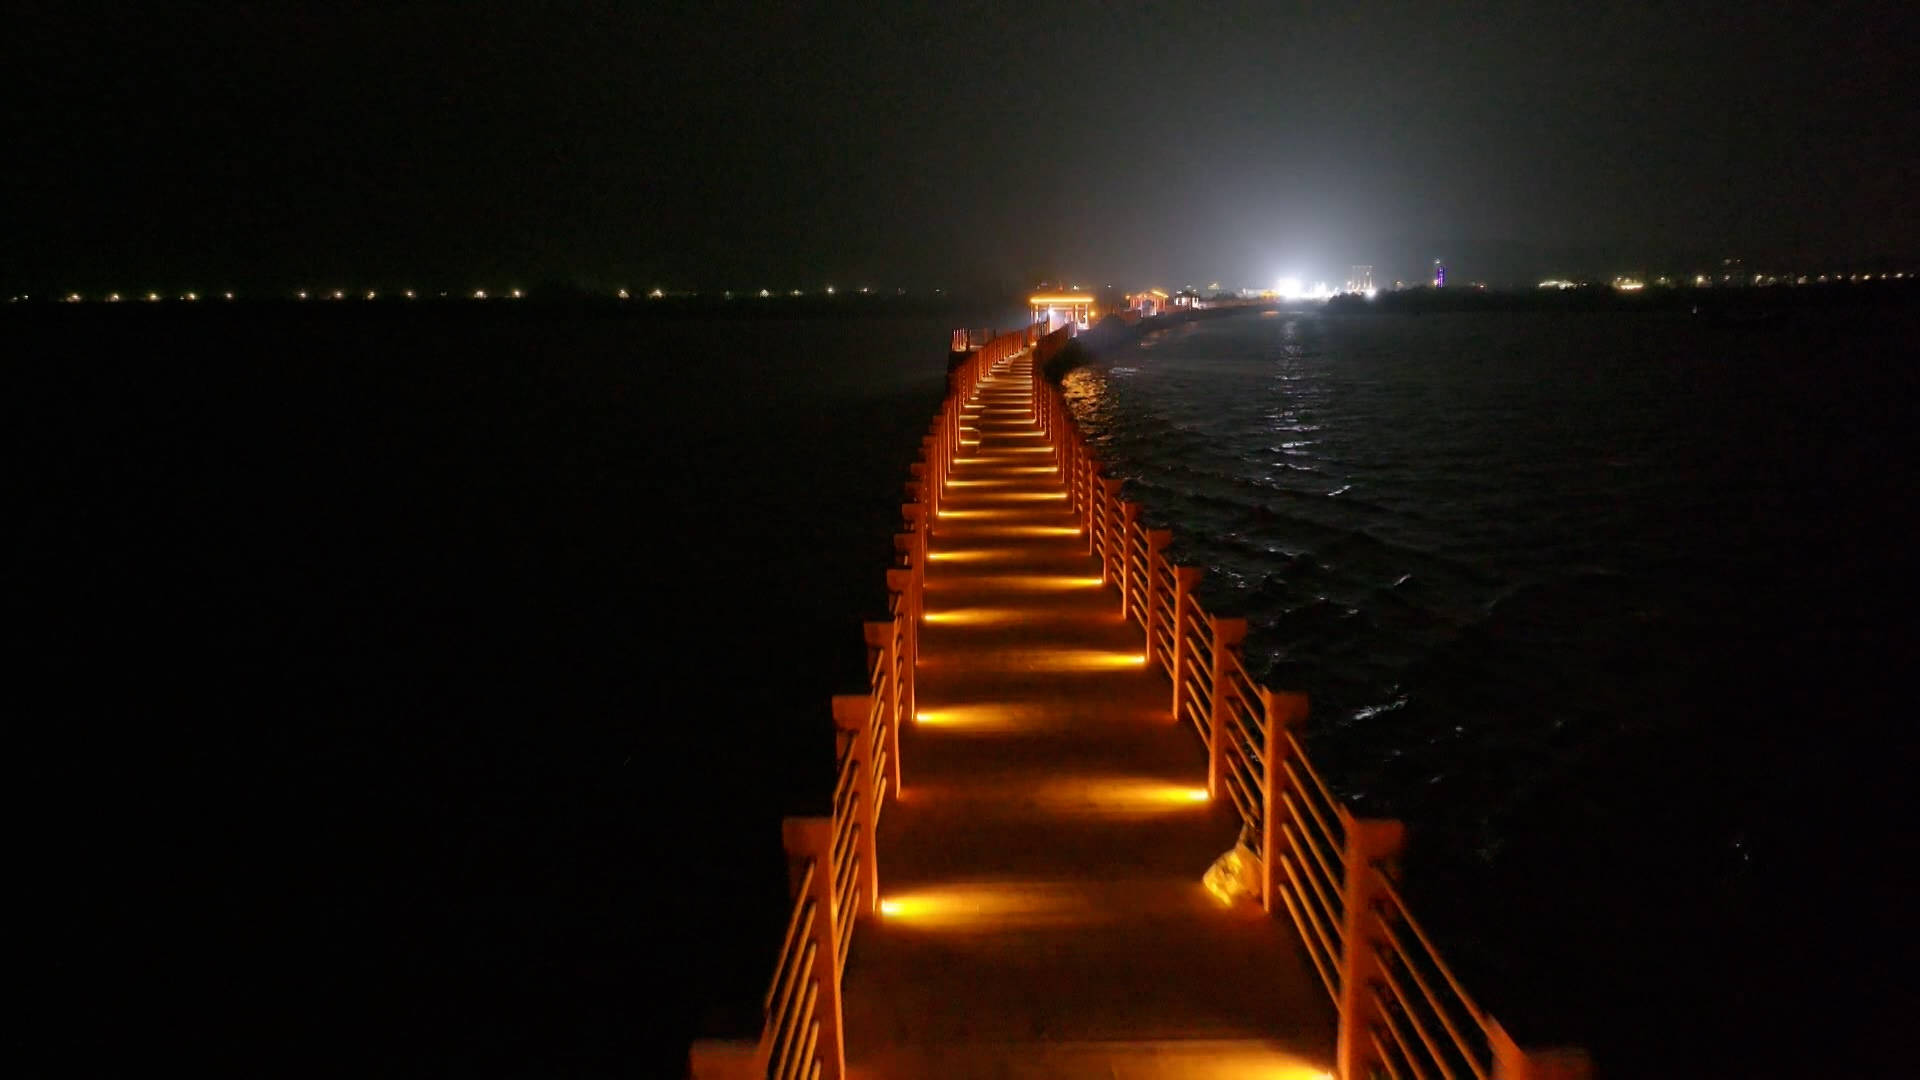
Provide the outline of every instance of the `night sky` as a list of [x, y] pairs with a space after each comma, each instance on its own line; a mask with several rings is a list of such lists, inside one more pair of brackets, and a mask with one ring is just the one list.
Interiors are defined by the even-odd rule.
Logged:
[[1920, 249], [1920, 96], [1915, 87], [1920, 20], [1913, 5], [1682, 4], [1330, 5], [927, 5], [549, 4], [463, 0], [457, 3], [10, 5], [0, 63], [9, 152], [0, 180], [0, 276], [6, 289], [274, 289], [480, 280], [693, 289], [847, 286], [1023, 289], [1043, 279], [1083, 283], [1264, 285], [1287, 273], [1337, 281], [1357, 262], [1389, 281], [1444, 256], [1459, 281], [1703, 265], [1729, 254], [1779, 267], [1909, 256]]

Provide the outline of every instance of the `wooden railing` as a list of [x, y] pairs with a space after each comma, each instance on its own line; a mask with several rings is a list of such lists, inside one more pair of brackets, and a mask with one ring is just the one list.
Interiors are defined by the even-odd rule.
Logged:
[[1121, 498], [1121, 481], [1106, 474], [1059, 391], [1043, 374], [1044, 363], [1066, 345], [1070, 332], [1063, 328], [1035, 343], [1034, 390], [1038, 420], [1046, 432], [1091, 553], [1100, 560], [1102, 580], [1117, 589], [1124, 615], [1142, 626], [1148, 662], [1166, 673], [1171, 683], [1171, 717], [1192, 725], [1208, 752], [1208, 792], [1233, 803], [1260, 868], [1262, 902], [1270, 914], [1284, 908], [1339, 1013], [1338, 1075], [1487, 1080], [1588, 1077], [1592, 1066], [1583, 1051], [1567, 1049], [1523, 1050], [1474, 1002], [1411, 914], [1399, 891], [1396, 861], [1404, 846], [1404, 828], [1399, 821], [1357, 818], [1341, 803], [1307, 756], [1301, 734], [1308, 710], [1306, 695], [1272, 691], [1251, 678], [1241, 652], [1247, 622], [1208, 613], [1194, 594], [1203, 570], [1168, 561], [1171, 532], [1146, 528], [1139, 505]]
[[763, 1025], [757, 1040], [698, 1040], [690, 1050], [690, 1071], [697, 1080], [840, 1080], [846, 1074], [840, 988], [856, 925], [878, 906], [877, 827], [889, 796], [898, 797], [901, 780], [899, 726], [913, 715], [928, 533], [954, 460], [979, 439], [965, 424], [961, 408], [994, 365], [1027, 349], [1039, 335], [1032, 328], [992, 337], [950, 371], [948, 392], [911, 470], [893, 565], [886, 570], [889, 619], [865, 623], [868, 683], [866, 692], [832, 698], [837, 768], [828, 817], [788, 817], [782, 824], [793, 901], [763, 1006]]

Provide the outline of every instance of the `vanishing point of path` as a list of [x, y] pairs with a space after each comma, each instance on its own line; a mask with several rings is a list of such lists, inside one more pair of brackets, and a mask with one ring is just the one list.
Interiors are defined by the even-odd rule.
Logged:
[[849, 1069], [860, 1080], [950, 1077], [1273, 1078], [1320, 1076], [1332, 1067], [1334, 1022], [1330, 1005], [1286, 921], [1267, 918], [1255, 904], [1228, 910], [1203, 889], [1202, 874], [1238, 835], [1232, 806], [1205, 799], [1205, 752], [1194, 733], [1169, 715], [1170, 687], [1142, 661], [1142, 636], [1100, 580], [1032, 413], [1030, 352], [1009, 361], [984, 380], [966, 408], [967, 439], [930, 540], [918, 681], [918, 721], [902, 732], [903, 788], [878, 830], [883, 917], [864, 925], [849, 962], [843, 992]]

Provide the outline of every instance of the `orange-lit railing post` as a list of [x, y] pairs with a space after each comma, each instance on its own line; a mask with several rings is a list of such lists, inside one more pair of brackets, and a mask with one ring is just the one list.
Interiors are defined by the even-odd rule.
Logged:
[[1144, 623], [1146, 644], [1145, 653], [1148, 665], [1152, 665], [1157, 657], [1162, 667], [1171, 670], [1170, 658], [1160, 654], [1157, 648], [1156, 629], [1165, 618], [1155, 601], [1162, 567], [1165, 563], [1165, 551], [1171, 545], [1173, 537], [1171, 530], [1159, 529], [1146, 532], [1147, 562], [1146, 617]]
[[1118, 523], [1118, 496], [1124, 481], [1100, 476], [1099, 480], [1101, 491], [1099, 503], [1103, 546], [1101, 576], [1103, 584], [1112, 584], [1116, 581], [1115, 564], [1117, 556], [1115, 538]]
[[1121, 532], [1119, 585], [1121, 593], [1121, 608], [1123, 620], [1132, 615], [1130, 600], [1134, 590], [1134, 564], [1132, 560], [1132, 539], [1135, 532], [1139, 528], [1140, 508], [1139, 503], [1123, 501], [1120, 505], [1121, 513]]
[[907, 572], [916, 620], [919, 618], [922, 592], [922, 578], [923, 572], [918, 558], [919, 536], [913, 532], [895, 533], [893, 540], [894, 549], [900, 555], [900, 564], [897, 568]]
[[1366, 1077], [1374, 1056], [1370, 1049], [1372, 1028], [1381, 1018], [1377, 1015], [1375, 985], [1382, 976], [1377, 951], [1387, 941], [1380, 914], [1380, 875], [1389, 868], [1379, 865], [1397, 857], [1404, 848], [1404, 824], [1394, 819], [1353, 819], [1341, 810], [1345, 832], [1345, 877], [1341, 895], [1345, 913], [1341, 967], [1337, 1055], [1338, 1075], [1346, 1080]]
[[[818, 989], [815, 1008], [819, 1029], [817, 1052], [823, 1080], [841, 1080], [845, 1076], [838, 919], [835, 901], [832, 851], [834, 826], [832, 817], [790, 817], [783, 820], [783, 842], [790, 859], [791, 877], [796, 889], [802, 881], [807, 882], [815, 908], [810, 940], [815, 949], [815, 973]], [[810, 860], [817, 870], [809, 877], [804, 871]]]
[[1208, 740], [1208, 789], [1210, 797], [1219, 797], [1224, 767], [1224, 736], [1228, 728], [1231, 685], [1228, 669], [1232, 653], [1237, 651], [1247, 632], [1246, 619], [1214, 617], [1212, 621], [1212, 664], [1210, 672], [1211, 700]]
[[[875, 689], [883, 695], [887, 760], [892, 793], [897, 796], [899, 790], [898, 721], [904, 702], [904, 689], [895, 673], [904, 670], [897, 651], [898, 633], [896, 620], [865, 622], [864, 631], [867, 645], [876, 651], [876, 659], [884, 671], [884, 683]], [[836, 710], [840, 706], [836, 697]]]
[[913, 538], [911, 564], [915, 571], [917, 585], [924, 590], [925, 567], [930, 535], [933, 525], [933, 515], [929, 514], [925, 503], [908, 503], [902, 505], [902, 516]]
[[922, 440], [922, 498], [931, 510], [937, 510], [944, 496], [945, 471], [940, 461], [939, 435], [930, 433]]
[[1171, 677], [1173, 684], [1172, 711], [1174, 722], [1180, 722], [1189, 649], [1186, 644], [1186, 629], [1193, 607], [1193, 591], [1205, 573], [1202, 567], [1174, 566], [1175, 594], [1172, 618], [1173, 646]]
[[1087, 534], [1086, 554], [1091, 555], [1096, 553], [1096, 539], [1100, 525], [1098, 503], [1098, 460], [1091, 452], [1084, 457], [1081, 467], [1085, 506], [1083, 512]]
[[1265, 725], [1265, 743], [1262, 756], [1263, 773], [1262, 860], [1262, 902], [1266, 911], [1271, 915], [1279, 901], [1278, 882], [1283, 873], [1280, 863], [1285, 845], [1283, 824], [1286, 814], [1287, 777], [1285, 764], [1293, 749], [1289, 733], [1303, 727], [1308, 715], [1309, 700], [1306, 694], [1273, 691], [1260, 687]]
[[897, 738], [899, 725], [914, 714], [916, 706], [916, 673], [921, 598], [915, 594], [911, 570], [907, 568], [892, 568], [887, 571], [886, 578], [889, 590], [900, 595], [901, 599], [895, 621], [898, 648], [904, 648], [904, 655], [899, 657], [901, 677], [896, 704], [889, 721], [890, 725], [888, 753], [894, 764], [892, 771], [892, 794], [897, 797], [899, 790]]
[[[870, 693], [853, 695], [835, 695], [832, 699], [834, 723], [838, 731], [851, 733], [853, 737], [850, 751], [855, 760], [853, 772], [853, 813], [855, 821], [854, 838], [860, 863], [859, 886], [865, 893], [864, 911], [878, 911], [877, 840], [874, 813], [874, 792], [871, 786], [872, 766], [878, 749], [872, 745], [873, 732], [870, 720], [873, 701]], [[857, 908], [850, 918], [857, 922]], [[890, 624], [867, 624], [884, 626], [890, 628]]]
[[909, 479], [905, 486], [909, 496], [909, 501], [932, 505], [933, 501], [929, 466], [923, 461], [916, 461], [910, 465]]
[[1539, 1050], [1522, 1050], [1498, 1022], [1490, 1020], [1486, 1031], [1493, 1056], [1493, 1080], [1590, 1080], [1594, 1072], [1593, 1063], [1584, 1050], [1569, 1048], [1558, 1048]]

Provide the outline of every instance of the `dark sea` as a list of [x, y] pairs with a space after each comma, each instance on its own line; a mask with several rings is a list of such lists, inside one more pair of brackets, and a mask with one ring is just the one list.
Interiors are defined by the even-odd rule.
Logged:
[[6, 573], [19, 673], [10, 681], [18, 887], [32, 906], [45, 1021], [20, 1025], [22, 1045], [46, 1038], [70, 1074], [104, 1075], [126, 1057], [191, 1073], [679, 1076], [691, 1037], [753, 1028], [787, 910], [780, 816], [822, 811], [834, 777], [830, 695], [864, 689], [862, 619], [885, 616], [884, 580], [910, 465], [943, 395], [951, 313], [653, 318], [604, 309], [458, 304], [442, 307], [93, 307], [6, 314], [4, 411], [13, 452]]
[[[942, 394], [948, 331], [998, 321], [970, 310], [661, 318], [602, 308], [497, 305], [45, 308], [0, 319], [7, 422], [12, 870], [26, 1011], [8, 1044], [52, 1073], [95, 1076], [153, 1067], [218, 1074], [678, 1076], [690, 1037], [751, 1030], [786, 909], [779, 817], [823, 810], [833, 771], [829, 695], [862, 688], [860, 621], [884, 612], [883, 573], [910, 463]], [[1183, 560], [1209, 565], [1205, 602], [1256, 623], [1247, 652], [1272, 685], [1313, 693], [1312, 753], [1357, 810], [1412, 823], [1405, 878], [1418, 909], [1482, 999], [1524, 1040], [1588, 1044], [1606, 1075], [1764, 1075], [1888, 1052], [1915, 1002], [1905, 966], [1913, 650], [1906, 503], [1914, 490], [1915, 319], [1899, 312], [1811, 313], [1761, 327], [1700, 325], [1679, 314], [1330, 315], [1303, 311], [1197, 323], [1154, 334], [1069, 375], [1067, 389], [1152, 521], [1175, 527]]]
[[1731, 326], [1677, 313], [1334, 314], [1305, 309], [1246, 314], [1159, 330], [1070, 373], [1063, 383], [1078, 415], [1151, 524], [1175, 528], [1177, 561], [1209, 568], [1201, 599], [1214, 612], [1249, 617], [1248, 665], [1274, 687], [1311, 693], [1310, 753], [1359, 815], [1404, 818], [1412, 836], [1403, 869], [1410, 900], [1489, 1009], [1523, 1042], [1586, 1044], [1607, 1076], [1785, 1075], [1782, 1069], [1900, 1061], [1915, 991], [1898, 958], [1909, 954], [1915, 644], [1911, 589], [1920, 323], [1912, 311], [1811, 311]]

